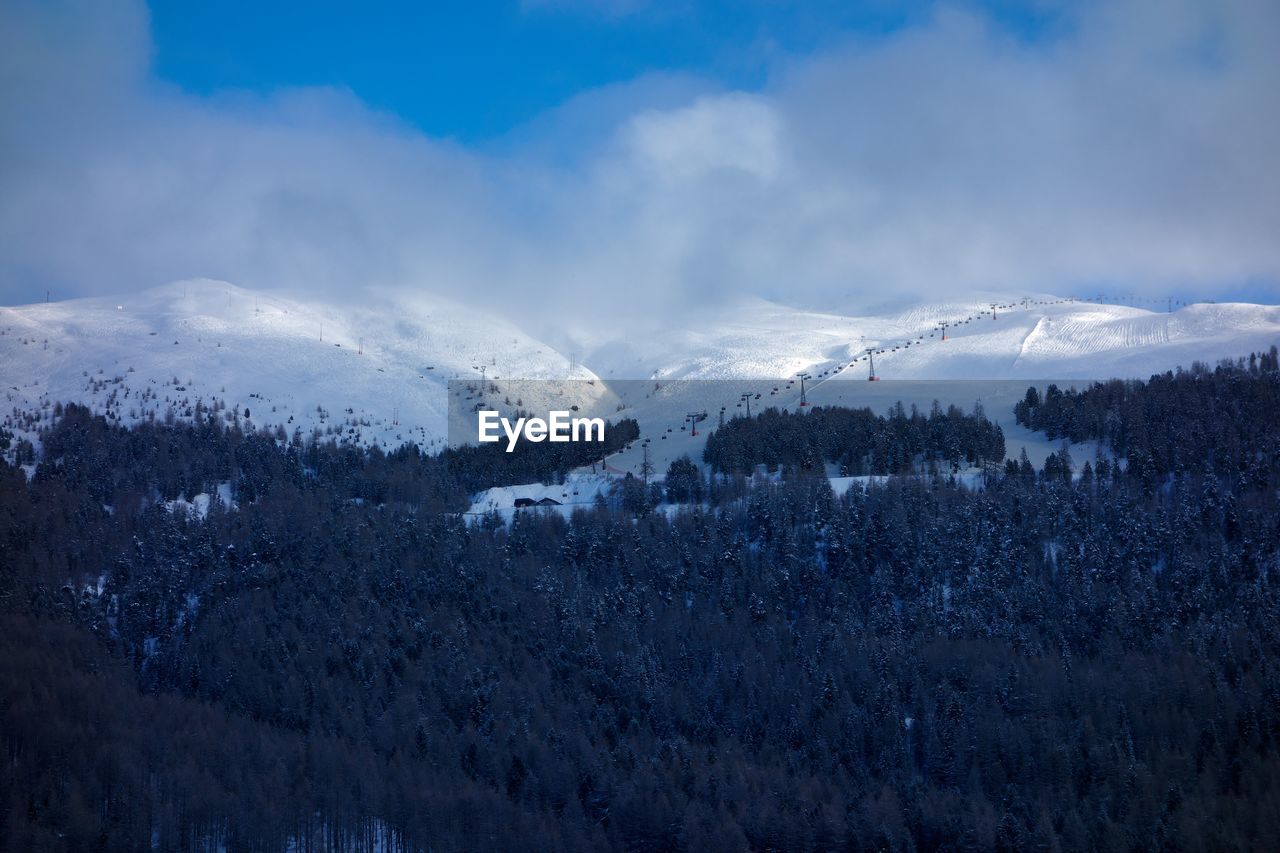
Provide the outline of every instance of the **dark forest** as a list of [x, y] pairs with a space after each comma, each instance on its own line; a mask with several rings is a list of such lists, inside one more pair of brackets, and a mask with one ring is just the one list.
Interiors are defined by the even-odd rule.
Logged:
[[[410, 446], [391, 452], [261, 433], [215, 418], [122, 428], [69, 404], [43, 434], [34, 472], [0, 461], [0, 836], [9, 850], [578, 850], [1280, 850], [1280, 372], [1274, 352], [1071, 393], [1028, 391], [1017, 418], [1052, 438], [1099, 439], [1111, 452], [1088, 460], [1055, 453], [1043, 469], [1004, 460], [1004, 438], [982, 413], [827, 410], [730, 421], [708, 443], [711, 480], [686, 461], [662, 492], [574, 513], [519, 512], [512, 522], [461, 515], [471, 490], [589, 460], [505, 459], [502, 454], [429, 456]], [[904, 474], [835, 497], [821, 463], [852, 473]], [[215, 498], [205, 518], [164, 503], [229, 483], [234, 506]], [[946, 475], [961, 465], [986, 465], [983, 487], [965, 488]], [[756, 464], [781, 468], [781, 479], [754, 485], [743, 476]], [[686, 505], [672, 514], [652, 511], [661, 498]], [[625, 422], [614, 441], [636, 438]]]

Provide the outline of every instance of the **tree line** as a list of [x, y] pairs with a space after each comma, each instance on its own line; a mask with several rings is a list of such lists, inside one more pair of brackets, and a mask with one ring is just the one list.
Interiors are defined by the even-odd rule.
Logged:
[[[983, 490], [960, 489], [945, 476], [898, 477], [835, 497], [821, 471], [795, 464], [780, 482], [742, 489], [721, 478], [711, 501], [667, 515], [646, 503], [467, 523], [451, 509], [461, 497], [456, 472], [409, 448], [393, 453], [287, 440], [213, 423], [115, 427], [70, 406], [42, 436], [43, 456], [33, 476], [0, 463], [0, 839], [22, 850], [232, 849], [777, 849], [781, 850], [1274, 849], [1280, 836], [1280, 463], [1266, 430], [1280, 411], [1241, 411], [1244, 466], [1184, 459], [1151, 489], [1141, 468], [1091, 459], [1088, 479], [1043, 470], [996, 472]], [[1225, 364], [1147, 440], [1155, 459], [1174, 458], [1236, 398], [1267, 399], [1275, 371]], [[206, 516], [175, 510], [164, 500], [231, 482], [235, 507], [215, 500]], [[1128, 386], [1112, 413], [1170, 391], [1160, 377]], [[712, 487], [682, 463], [680, 489]]]
[[1280, 447], [1280, 433], [1274, 428], [1280, 408], [1280, 359], [1275, 348], [1213, 368], [1201, 363], [1153, 376], [1145, 382], [1118, 380], [1096, 383], [1082, 390], [1060, 388], [1051, 384], [1042, 397], [1034, 386], [1014, 408], [1017, 421], [1054, 439], [1061, 437], [1076, 443], [1092, 439], [1104, 442], [1148, 488], [1154, 488], [1160, 478], [1173, 473], [1214, 469], [1261, 480]]
[[912, 406], [908, 412], [900, 401], [885, 415], [877, 415], [869, 408], [827, 407], [817, 406], [805, 413], [769, 408], [754, 417], [735, 417], [708, 436], [703, 459], [717, 472], [750, 473], [759, 464], [776, 471], [780, 466], [814, 471], [833, 464], [842, 476], [906, 474], [943, 471], [1003, 462], [1006, 448], [1001, 428], [986, 418], [980, 404], [969, 414], [951, 405], [944, 411], [936, 400], [927, 416]]

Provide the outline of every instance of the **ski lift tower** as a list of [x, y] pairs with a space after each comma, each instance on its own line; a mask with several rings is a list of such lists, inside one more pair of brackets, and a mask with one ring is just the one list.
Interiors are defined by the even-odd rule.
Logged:
[[875, 372], [874, 361], [874, 349], [868, 349], [867, 354], [869, 361], [869, 372], [868, 381], [879, 381], [880, 377], [877, 376]]
[[642, 450], [642, 461], [640, 470], [644, 484], [647, 488], [650, 476], [654, 473], [654, 467], [650, 461], [649, 450], [650, 440], [646, 438], [641, 442]]
[[805, 381], [812, 378], [812, 375], [806, 372], [802, 372], [795, 375], [800, 380], [801, 390], [799, 406], [804, 407], [808, 405], [806, 397]]
[[689, 412], [686, 416], [690, 422], [691, 428], [690, 436], [695, 438], [698, 434], [696, 425], [701, 416], [702, 413], [698, 412]]
[[740, 399], [741, 403], [745, 403], [747, 419], [751, 417], [750, 408], [750, 401], [752, 396], [751, 392], [745, 392], [741, 394]]

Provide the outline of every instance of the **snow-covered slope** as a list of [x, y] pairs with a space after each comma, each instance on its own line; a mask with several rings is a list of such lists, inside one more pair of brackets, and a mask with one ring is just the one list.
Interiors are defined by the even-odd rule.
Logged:
[[[863, 317], [801, 311], [758, 300], [746, 301], [730, 308], [713, 321], [701, 320], [689, 329], [678, 329], [621, 343], [605, 331], [591, 343], [586, 363], [602, 377], [721, 378], [781, 378], [805, 370], [816, 374], [859, 358], [857, 368], [846, 375], [866, 378], [865, 349], [876, 348], [876, 366], [882, 377], [903, 379], [1092, 377], [1142, 377], [1196, 361], [1212, 363], [1280, 342], [1280, 307], [1240, 303], [1188, 305], [1170, 313], [1125, 306], [1076, 302], [1049, 296], [1004, 301], [993, 313], [990, 302], [925, 305], [891, 316]], [[938, 325], [948, 323], [945, 343]]]
[[[23, 428], [17, 413], [50, 411], [55, 402], [79, 401], [122, 421], [190, 414], [197, 403], [225, 402], [224, 418], [250, 413], [249, 423], [395, 446], [409, 439], [431, 449], [445, 441], [449, 378], [469, 378], [489, 405], [517, 399], [527, 408], [565, 407], [567, 394], [603, 415], [617, 411], [616, 380], [696, 378], [744, 381], [765, 405], [794, 406], [799, 389], [781, 381], [804, 369], [814, 375], [815, 400], [865, 399], [845, 379], [866, 386], [866, 348], [875, 348], [877, 372], [886, 379], [1012, 379], [1142, 377], [1180, 365], [1242, 355], [1280, 342], [1280, 307], [1248, 304], [1197, 304], [1168, 313], [1132, 307], [1082, 303], [1045, 296], [1004, 300], [993, 313], [989, 302], [924, 305], [892, 316], [860, 317], [804, 311], [750, 299], [659, 334], [632, 336], [625, 327], [593, 330], [588, 336], [557, 329], [555, 339], [573, 340], [559, 351], [512, 323], [438, 298], [342, 307], [203, 280], [177, 283], [120, 299], [87, 299], [0, 309], [0, 400], [8, 425]], [[739, 388], [724, 389], [725, 400], [647, 394], [625, 401], [655, 444], [675, 440], [686, 411], [734, 412]], [[571, 392], [527, 379], [596, 379], [598, 384], [570, 383]], [[883, 393], [936, 394], [942, 391], [882, 388]], [[1017, 390], [1015, 385], [998, 387], [1001, 399]], [[579, 365], [564, 352], [585, 353]]]
[[565, 357], [506, 322], [439, 300], [354, 309], [299, 301], [279, 294], [251, 292], [222, 282], [204, 280], [178, 283], [121, 299], [86, 299], [0, 309], [0, 398], [10, 419], [14, 411], [49, 410], [56, 402], [79, 401], [121, 421], [189, 414], [198, 402], [224, 401], [228, 410], [258, 426], [283, 426], [287, 432], [342, 434], [364, 443], [376, 442], [393, 446], [411, 440], [430, 447], [444, 441], [448, 379], [462, 377], [497, 377], [514, 372], [529, 378], [593, 377], [581, 368], [571, 369]]

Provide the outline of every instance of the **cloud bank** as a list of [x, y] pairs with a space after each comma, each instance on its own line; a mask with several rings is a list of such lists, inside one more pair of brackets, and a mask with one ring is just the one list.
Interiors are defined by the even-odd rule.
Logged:
[[142, 6], [17, 1], [0, 11], [0, 302], [126, 291], [195, 276], [329, 295], [430, 292], [598, 323], [657, 319], [742, 294], [848, 309], [888, 298], [929, 299], [980, 291], [1189, 293], [1206, 299], [1246, 287], [1280, 302], [1280, 111], [1274, 107], [1280, 71], [1280, 5], [1262, 0], [1085, 3], [1062, 8], [1054, 32], [1029, 41], [962, 7], [939, 6], [928, 22], [883, 38], [850, 41], [821, 55], [778, 59], [760, 92], [725, 91], [708, 80], [655, 76], [581, 97], [493, 144], [471, 149], [428, 137], [337, 89], [284, 90], [265, 98], [235, 93], [196, 98], [152, 78], [147, 15]]

